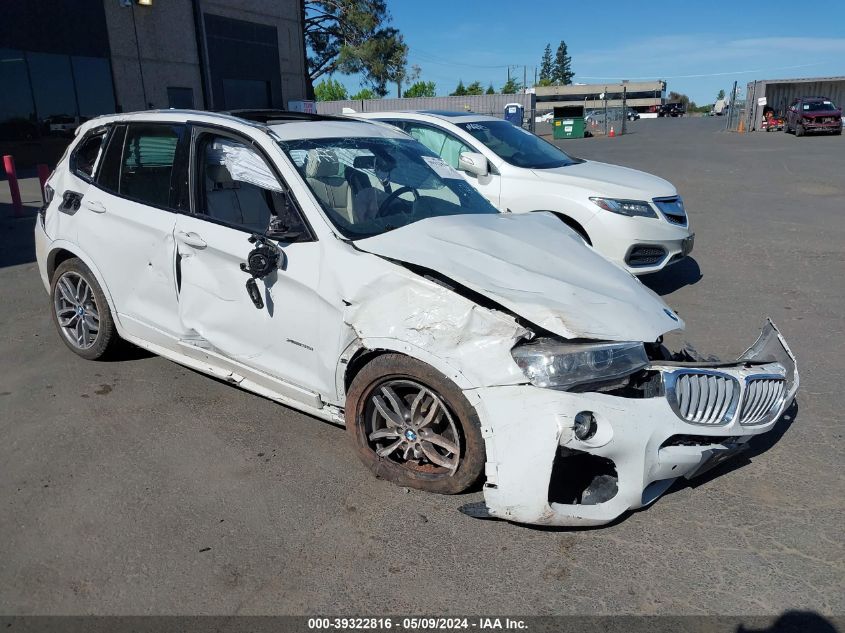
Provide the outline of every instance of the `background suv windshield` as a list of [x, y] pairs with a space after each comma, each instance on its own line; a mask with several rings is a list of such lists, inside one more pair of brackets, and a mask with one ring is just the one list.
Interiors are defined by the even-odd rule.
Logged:
[[294, 164], [330, 219], [343, 234], [352, 239], [367, 238], [430, 217], [461, 214], [498, 213], [496, 209], [468, 184], [458, 172], [424, 146], [410, 139], [360, 138], [305, 139], [279, 142], [282, 148]]
[[506, 121], [479, 121], [456, 124], [470, 134], [501, 158], [514, 166], [535, 169], [553, 168], [571, 165], [580, 161], [569, 156], [555, 146], [543, 140], [531, 133]]
[[806, 102], [802, 105], [804, 110], [815, 111], [833, 111], [837, 109], [835, 105], [830, 101], [815, 101], [813, 102]]

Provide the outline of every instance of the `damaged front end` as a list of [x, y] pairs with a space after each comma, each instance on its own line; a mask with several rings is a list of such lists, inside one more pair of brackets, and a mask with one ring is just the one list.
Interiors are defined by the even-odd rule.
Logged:
[[[795, 359], [776, 327], [769, 320], [755, 343], [733, 363], [693, 360], [686, 354], [671, 356], [655, 346], [647, 350], [647, 359], [633, 344], [593, 345], [593, 352], [573, 358], [571, 350], [579, 345], [559, 344], [546, 364], [523, 362], [526, 357], [536, 358], [515, 347], [514, 356], [533, 384], [489, 387], [466, 392], [480, 412], [488, 452], [484, 503], [462, 508], [466, 513], [528, 523], [563, 526], [607, 524], [625, 512], [651, 504], [680, 477], [692, 478], [742, 451], [753, 436], [770, 431], [791, 402], [799, 386]], [[620, 351], [615, 361], [608, 349]], [[535, 340], [524, 346], [543, 346]]]

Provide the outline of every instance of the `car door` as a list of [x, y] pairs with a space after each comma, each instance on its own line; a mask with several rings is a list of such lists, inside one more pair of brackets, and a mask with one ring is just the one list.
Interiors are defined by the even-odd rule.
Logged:
[[[287, 187], [266, 155], [247, 138], [225, 131], [197, 125], [192, 127], [191, 164], [191, 213], [178, 216], [175, 229], [179, 302], [178, 317], [188, 333], [183, 341], [186, 349], [207, 350], [281, 382], [271, 388], [313, 405], [319, 401], [314, 394], [334, 392], [334, 368], [321, 367], [319, 359], [320, 326], [328, 312], [340, 324], [338, 307], [324, 305], [318, 295], [322, 259], [319, 245]], [[277, 245], [282, 255], [278, 269], [255, 282], [263, 305], [255, 305], [245, 284], [252, 277], [240, 268], [256, 245], [249, 241], [252, 236], [264, 234], [272, 218], [288, 235], [271, 243]]]
[[[473, 147], [455, 135], [437, 126], [410, 120], [400, 120], [389, 122], [399, 127], [418, 141], [439, 155], [444, 161], [455, 169], [459, 169], [459, 157], [461, 152], [469, 152], [484, 153]], [[501, 183], [501, 177], [494, 172], [494, 168], [491, 164], [487, 175], [479, 176], [462, 171], [466, 179], [487, 199], [496, 207], [500, 209]]]
[[185, 132], [184, 124], [140, 122], [112, 126], [108, 140], [108, 144], [97, 168], [96, 180], [85, 190], [77, 216], [77, 242], [94, 261], [110, 294], [121, 324], [129, 334], [160, 344], [169, 345], [180, 335], [175, 292], [173, 231], [176, 220], [177, 171], [174, 167]]

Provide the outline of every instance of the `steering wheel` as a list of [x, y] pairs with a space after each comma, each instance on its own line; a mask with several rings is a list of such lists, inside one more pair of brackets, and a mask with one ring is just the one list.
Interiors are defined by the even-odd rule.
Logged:
[[382, 217], [389, 214], [385, 213], [385, 212], [396, 198], [404, 193], [411, 192], [414, 196], [414, 202], [420, 198], [417, 190], [409, 186], [403, 186], [389, 194], [379, 206], [375, 214], [376, 218]]

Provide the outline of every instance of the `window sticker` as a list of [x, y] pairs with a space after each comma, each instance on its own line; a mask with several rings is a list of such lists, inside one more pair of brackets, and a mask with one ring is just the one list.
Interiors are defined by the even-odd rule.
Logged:
[[435, 173], [442, 178], [451, 179], [462, 179], [460, 173], [440, 158], [427, 156], [423, 156], [422, 158]]
[[804, 110], [809, 110], [810, 108], [809, 104], [804, 104], [803, 107]]
[[485, 131], [488, 129], [485, 125], [478, 123], [469, 123], [465, 125], [465, 129], [470, 130], [480, 130]]

